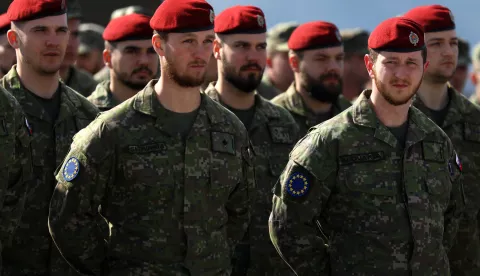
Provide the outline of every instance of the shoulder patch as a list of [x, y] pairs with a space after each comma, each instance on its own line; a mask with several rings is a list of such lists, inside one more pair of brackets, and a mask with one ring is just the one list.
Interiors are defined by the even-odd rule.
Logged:
[[75, 179], [77, 176], [80, 170], [80, 163], [77, 158], [73, 157], [71, 157], [65, 164], [63, 170], [63, 177], [65, 180], [65, 181], [69, 182]]
[[285, 185], [286, 192], [291, 196], [295, 198], [303, 197], [303, 196], [307, 195], [308, 192], [310, 188], [310, 184], [311, 178], [306, 175], [300, 172], [293, 172], [289, 177]]

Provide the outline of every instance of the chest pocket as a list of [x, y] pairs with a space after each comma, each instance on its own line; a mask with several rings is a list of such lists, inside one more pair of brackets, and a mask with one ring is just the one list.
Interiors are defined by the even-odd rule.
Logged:
[[468, 122], [464, 124], [464, 139], [471, 142], [480, 143], [480, 125], [476, 124], [468, 123]]
[[145, 215], [150, 214], [152, 219], [154, 218], [153, 214], [157, 214], [164, 213], [169, 203], [173, 200], [174, 192], [174, 175], [173, 166], [170, 164], [165, 144], [161, 143], [150, 143], [139, 145], [130, 145], [123, 148], [121, 156], [119, 160], [125, 181], [118, 182], [113, 189], [113, 199], [121, 208], [125, 205], [131, 210], [138, 210], [134, 213]]
[[211, 142], [212, 148], [210, 164], [210, 186], [211, 194], [214, 198], [211, 199], [225, 201], [228, 197], [230, 193], [242, 179], [242, 158], [239, 153], [236, 152], [236, 142], [233, 134], [221, 132], [211, 132]]
[[6, 118], [0, 116], [0, 168], [5, 168], [13, 162], [14, 158], [15, 138], [14, 131], [15, 131], [13, 126], [10, 127], [11, 124], [7, 124]]
[[423, 154], [424, 160], [423, 167], [426, 187], [426, 191], [430, 194], [445, 198], [445, 199], [449, 196], [451, 188], [451, 184], [449, 175], [452, 164], [448, 165], [446, 158], [445, 147], [443, 143], [436, 142], [424, 141], [422, 147], [423, 145]]
[[288, 156], [295, 142], [295, 138], [293, 134], [292, 129], [286, 127], [274, 125], [270, 125], [268, 126], [272, 142], [270, 151], [269, 166], [270, 174], [275, 177], [279, 177], [288, 162]]

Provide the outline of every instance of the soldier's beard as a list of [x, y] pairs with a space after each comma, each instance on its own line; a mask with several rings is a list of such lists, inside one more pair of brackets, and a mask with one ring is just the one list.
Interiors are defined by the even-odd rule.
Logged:
[[[338, 98], [342, 91], [342, 79], [338, 74], [334, 73], [329, 73], [321, 75], [320, 77], [316, 79], [307, 73], [302, 73], [301, 77], [303, 81], [303, 87], [309, 94], [313, 98], [321, 102], [330, 103], [334, 103]], [[336, 85], [331, 85], [327, 86], [323, 84], [326, 78], [336, 78], [339, 83]]]
[[[236, 88], [241, 91], [246, 93], [250, 93], [254, 92], [261, 82], [264, 70], [261, 66], [256, 63], [252, 63], [242, 66], [239, 70], [239, 72], [236, 72], [235, 67], [228, 62], [225, 58], [222, 58], [222, 62], [224, 70], [224, 76], [226, 80]], [[258, 75], [254, 73], [249, 73], [245, 78], [240, 75], [241, 71], [249, 70], [251, 69], [255, 69], [259, 71]]]
[[[197, 77], [179, 74], [176, 68], [172, 59], [166, 56], [165, 57], [165, 61], [162, 65], [162, 70], [168, 78], [172, 80], [180, 86], [185, 88], [194, 87], [200, 87], [204, 83], [206, 74], [206, 69], [202, 75]], [[206, 65], [206, 62], [196, 61], [190, 65], [197, 64]]]
[[434, 71], [436, 72], [425, 73], [424, 77], [427, 82], [438, 84], [444, 84], [448, 82], [453, 76], [454, 75], [454, 71], [453, 70], [451, 74], [446, 74], [438, 71]]
[[143, 66], [133, 70], [133, 72], [129, 75], [131, 76], [137, 72], [141, 70], [148, 70], [151, 77], [150, 78], [145, 80], [146, 81], [141, 81], [135, 82], [130, 80], [128, 74], [126, 73], [122, 73], [118, 71], [115, 69], [113, 69], [114, 73], [119, 81], [129, 88], [133, 90], [137, 90], [138, 91], [144, 88], [149, 81], [154, 77], [153, 73], [147, 66]]
[[[392, 105], [394, 106], [398, 106], [406, 104], [411, 100], [418, 90], [421, 84], [421, 78], [417, 85], [412, 86], [412, 90], [408, 92], [403, 92], [407, 94], [406, 95], [402, 97], [395, 96], [394, 93], [389, 92], [388, 86], [384, 82], [380, 81], [376, 76], [374, 80], [378, 90], [384, 99]], [[390, 80], [390, 83], [394, 82], [396, 80]]]

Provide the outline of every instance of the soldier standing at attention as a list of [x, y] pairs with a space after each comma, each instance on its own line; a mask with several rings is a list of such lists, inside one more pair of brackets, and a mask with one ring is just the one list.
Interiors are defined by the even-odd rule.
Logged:
[[262, 81], [255, 91], [265, 99], [270, 100], [287, 90], [293, 80], [293, 72], [289, 64], [288, 51], [289, 51], [287, 43], [290, 36], [299, 24], [292, 22], [283, 22], [272, 27], [267, 34], [267, 66]]
[[266, 23], [263, 11], [257, 7], [251, 6], [234, 6], [225, 10], [216, 17], [215, 22], [216, 39], [214, 43], [214, 54], [218, 62], [220, 79], [216, 82], [212, 82], [205, 92], [209, 96], [230, 110], [240, 119], [247, 129], [254, 148], [255, 156], [254, 166], [257, 186], [254, 193], [249, 230], [242, 243], [237, 247], [234, 260], [234, 275], [272, 275], [279, 265], [288, 270], [276, 252], [270, 241], [267, 223], [272, 204], [271, 199], [271, 192], [278, 177], [288, 161], [288, 154], [297, 140], [298, 128], [294, 120], [287, 110], [271, 103], [254, 92], [261, 81], [266, 62], [265, 50], [266, 46]]
[[87, 99], [94, 104], [102, 111], [108, 110], [112, 108], [133, 96], [139, 91], [145, 87], [148, 82], [154, 78], [157, 73], [159, 61], [158, 57], [152, 46], [151, 39], [153, 31], [149, 24], [151, 17], [144, 15], [134, 13], [113, 19], [108, 24], [103, 34], [103, 38], [105, 41], [105, 49], [103, 54], [104, 62], [109, 67], [110, 79], [98, 84], [96, 89]]
[[478, 106], [480, 106], [480, 43], [479, 43], [477, 44], [476, 44], [473, 50], [472, 57], [472, 62], [473, 66], [470, 78], [471, 78], [471, 80], [474, 85], [474, 90], [472, 94], [469, 99], [470, 101]]
[[0, 15], [0, 78], [4, 76], [11, 68], [15, 64], [16, 60], [15, 51], [11, 46], [8, 41], [7, 36], [7, 32], [10, 28], [11, 23], [6, 13]]
[[333, 117], [349, 107], [350, 103], [341, 95], [342, 91], [342, 81], [344, 53], [340, 34], [336, 26], [332, 23], [321, 21], [316, 21], [303, 24], [296, 28], [292, 34], [288, 42], [290, 60], [290, 64], [294, 72], [295, 79], [286, 92], [274, 98], [272, 102], [287, 109], [293, 116], [299, 127], [301, 136], [305, 135], [308, 129]]
[[60, 255], [52, 241], [47, 226], [49, 202], [56, 184], [54, 171], [62, 162], [69, 149], [73, 136], [81, 129], [87, 126], [96, 116], [98, 109], [83, 97], [59, 81], [59, 68], [64, 56], [69, 34], [66, 12], [65, 1], [59, 0], [35, 0], [35, 5], [29, 0], [14, 0], [9, 7], [7, 13], [12, 22], [11, 29], [7, 34], [9, 42], [16, 50], [17, 64], [0, 80], [0, 84], [15, 97], [23, 109], [29, 122], [28, 127], [32, 137], [33, 184], [28, 193], [25, 210], [11, 246], [4, 249], [3, 260], [4, 268], [3, 275], [62, 275], [66, 275], [69, 267]]
[[162, 71], [160, 79], [150, 81], [144, 89], [128, 100], [99, 116], [92, 124], [77, 135], [66, 158], [57, 175], [58, 184], [51, 201], [49, 220], [50, 231], [55, 242], [65, 258], [78, 272], [89, 275], [178, 275], [205, 276], [230, 275], [233, 250], [245, 235], [249, 222], [250, 196], [254, 191], [254, 175], [247, 131], [239, 118], [198, 90], [204, 79], [214, 40], [214, 10], [205, 0], [166, 0], [159, 6], [149, 24], [155, 32], [151, 42], [160, 58]]
[[[13, 96], [0, 86], [0, 203], [0, 252], [3, 252], [3, 248], [10, 245], [15, 231], [23, 214], [26, 192], [31, 182], [32, 165], [31, 158], [29, 124], [24, 115], [20, 106]], [[2, 261], [0, 258], [0, 272], [2, 269]]]
[[74, 65], [78, 56], [78, 48], [80, 43], [79, 38], [79, 28], [82, 16], [82, 12], [80, 4], [80, 0], [62, 0], [66, 2], [67, 8], [67, 21], [70, 34], [64, 59], [60, 68], [60, 76], [65, 84], [85, 97], [87, 97], [94, 91], [97, 84], [92, 75], [86, 71], [75, 66]]
[[348, 101], [353, 102], [358, 97], [364, 88], [366, 83], [371, 81], [364, 63], [364, 58], [365, 54], [368, 54], [368, 39], [369, 35], [368, 31], [358, 28], [354, 29], [345, 29], [340, 31], [344, 47], [345, 56], [344, 60], [343, 89], [342, 94]]
[[456, 241], [453, 248], [449, 253], [450, 266], [453, 275], [480, 275], [480, 239], [479, 235], [480, 191], [480, 110], [466, 98], [447, 83], [456, 69], [458, 50], [458, 39], [456, 34], [454, 18], [450, 10], [446, 7], [437, 5], [415, 7], [403, 15], [416, 21], [424, 28], [427, 51], [427, 57], [429, 64], [424, 74], [422, 83], [412, 104], [440, 126], [449, 137], [463, 165], [463, 173], [466, 202], [464, 216], [461, 221]]
[[457, 65], [452, 77], [449, 80], [449, 82], [456, 91], [460, 93], [464, 93], [464, 90], [469, 73], [469, 65], [471, 64], [470, 53], [470, 46], [468, 42], [464, 39], [458, 37], [458, 58]]
[[298, 275], [449, 275], [449, 262], [446, 254], [452, 245], [462, 213], [464, 202], [462, 190], [461, 164], [447, 135], [420, 111], [411, 106], [411, 100], [420, 85], [426, 64], [423, 28], [418, 23], [403, 17], [395, 17], [382, 22], [372, 32], [367, 43], [371, 53], [365, 56], [366, 67], [372, 80], [372, 90], [365, 90], [349, 109], [332, 119], [314, 128], [298, 143], [290, 154], [290, 160], [274, 190], [273, 209], [269, 222], [272, 241], [283, 258]]

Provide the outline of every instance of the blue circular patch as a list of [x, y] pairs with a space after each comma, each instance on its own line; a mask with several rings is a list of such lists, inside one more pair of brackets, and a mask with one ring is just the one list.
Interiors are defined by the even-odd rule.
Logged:
[[79, 172], [80, 168], [80, 164], [77, 158], [73, 157], [66, 162], [66, 163], [63, 169], [63, 176], [66, 181], [71, 181], [74, 179], [75, 179]]
[[286, 189], [287, 193], [293, 197], [300, 197], [305, 195], [309, 189], [310, 185], [307, 178], [302, 174], [300, 173], [295, 173], [290, 176], [290, 177], [287, 182]]

